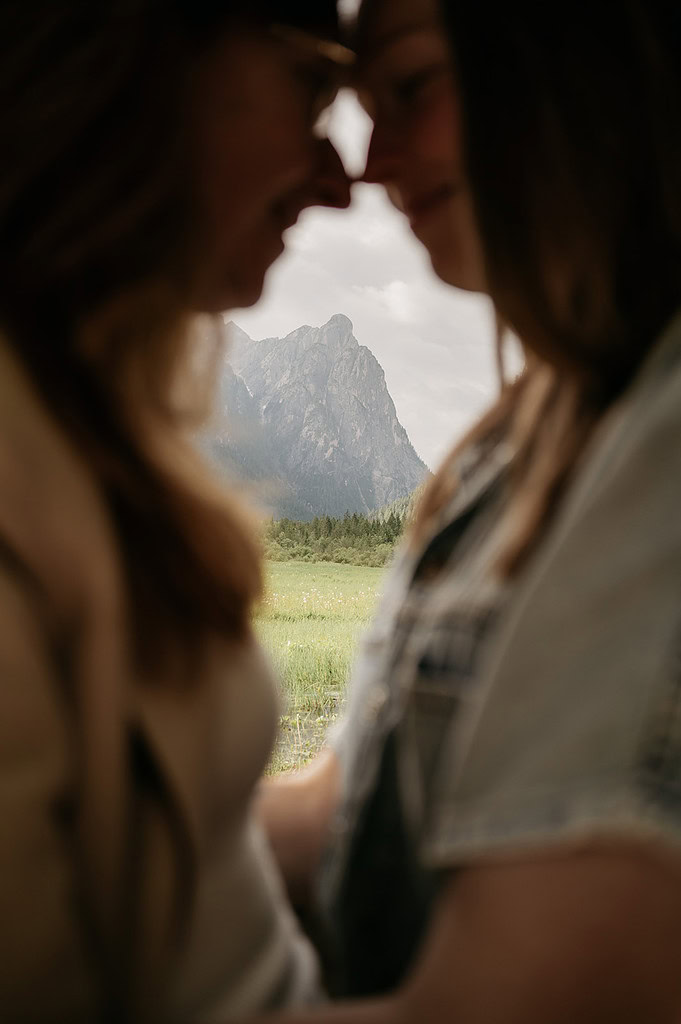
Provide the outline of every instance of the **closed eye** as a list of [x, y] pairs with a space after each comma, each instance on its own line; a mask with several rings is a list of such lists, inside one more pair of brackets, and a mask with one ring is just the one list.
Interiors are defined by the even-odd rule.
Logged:
[[409, 103], [414, 99], [429, 80], [430, 76], [428, 72], [422, 72], [413, 75], [395, 84], [394, 93], [397, 100], [402, 103]]
[[440, 61], [409, 73], [395, 75], [382, 82], [378, 81], [359, 83], [357, 92], [360, 103], [370, 117], [374, 120], [383, 114], [390, 116], [398, 116], [418, 106], [430, 93], [431, 88], [439, 83], [450, 72], [449, 63]]
[[332, 104], [339, 89], [339, 79], [335, 69], [324, 62], [317, 62], [313, 63], [299, 63], [296, 69], [297, 74], [310, 100], [310, 119], [313, 123], [317, 121], [321, 114]]
[[446, 65], [442, 64], [429, 67], [409, 75], [395, 82], [392, 89], [394, 101], [403, 106], [408, 106], [418, 100], [428, 87], [435, 82], [446, 69]]

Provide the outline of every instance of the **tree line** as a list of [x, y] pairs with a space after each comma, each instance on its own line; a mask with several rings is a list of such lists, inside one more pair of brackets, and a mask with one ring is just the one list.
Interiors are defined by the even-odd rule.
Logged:
[[271, 520], [266, 524], [264, 535], [264, 557], [277, 561], [299, 560], [306, 561], [324, 561], [371, 566], [383, 566], [391, 557], [396, 543], [403, 532], [407, 517], [393, 510], [383, 517], [370, 517], [354, 513], [338, 518], [325, 515], [316, 517], [309, 521], [299, 521], [286, 518]]

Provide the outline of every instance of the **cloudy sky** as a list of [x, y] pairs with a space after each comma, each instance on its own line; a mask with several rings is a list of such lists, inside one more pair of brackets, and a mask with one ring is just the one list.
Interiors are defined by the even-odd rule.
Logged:
[[[269, 272], [263, 297], [256, 307], [232, 312], [229, 316], [253, 338], [283, 336], [303, 324], [318, 326], [340, 311], [353, 321], [355, 338], [372, 351], [381, 364], [400, 419], [422, 459], [433, 468], [455, 438], [494, 397], [496, 390], [493, 349], [493, 323], [488, 300], [443, 286], [433, 275], [426, 253], [410, 233], [405, 218], [391, 207], [379, 186], [355, 185], [350, 211], [313, 210], [306, 212], [287, 236], [287, 252]], [[358, 171], [368, 140], [370, 123], [350, 93], [337, 99], [329, 130], [351, 173]]]

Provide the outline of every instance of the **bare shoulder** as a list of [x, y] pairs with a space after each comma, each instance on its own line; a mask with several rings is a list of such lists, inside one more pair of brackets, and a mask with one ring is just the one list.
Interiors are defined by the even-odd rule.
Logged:
[[470, 1024], [533, 1024], [569, 1021], [653, 1024], [676, 1024], [681, 1018], [681, 857], [632, 843], [594, 848], [569, 854], [537, 856], [523, 861], [472, 866], [461, 870], [446, 885], [419, 963], [402, 996], [407, 1019], [427, 1019], [434, 1023], [458, 1018]]

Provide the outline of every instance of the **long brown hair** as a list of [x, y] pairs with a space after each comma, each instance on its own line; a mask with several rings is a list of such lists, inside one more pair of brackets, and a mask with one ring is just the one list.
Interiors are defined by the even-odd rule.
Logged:
[[[511, 433], [518, 449], [513, 492], [508, 513], [509, 538], [501, 567], [510, 572], [519, 567], [534, 546], [603, 413], [622, 392], [681, 300], [681, 15], [677, 4], [662, 0], [626, 0], [577, 5], [571, 3], [486, 5], [440, 0], [449, 30], [463, 112], [464, 149], [478, 224], [482, 236], [489, 289], [499, 316], [520, 336], [529, 357], [521, 379], [503, 389], [498, 404], [473, 431], [473, 439], [502, 428]], [[420, 515], [422, 523], [442, 499], [442, 479], [436, 481]], [[451, 457], [441, 476], [451, 469]]]
[[[230, 18], [282, 18], [277, 0], [245, 4], [144, 0], [9, 0], [0, 5], [0, 137], [5, 155], [0, 176], [0, 328], [28, 368], [38, 390], [93, 472], [107, 497], [121, 544], [128, 580], [138, 655], [151, 664], [179, 647], [189, 649], [210, 629], [237, 638], [247, 631], [251, 604], [261, 589], [259, 559], [249, 515], [214, 483], [185, 436], [211, 356], [197, 361], [192, 350], [191, 273], [202, 257], [193, 240], [189, 129], [184, 112], [188, 82], [203, 47]], [[333, 20], [333, 3], [292, 5], [293, 17], [304, 25]]]

